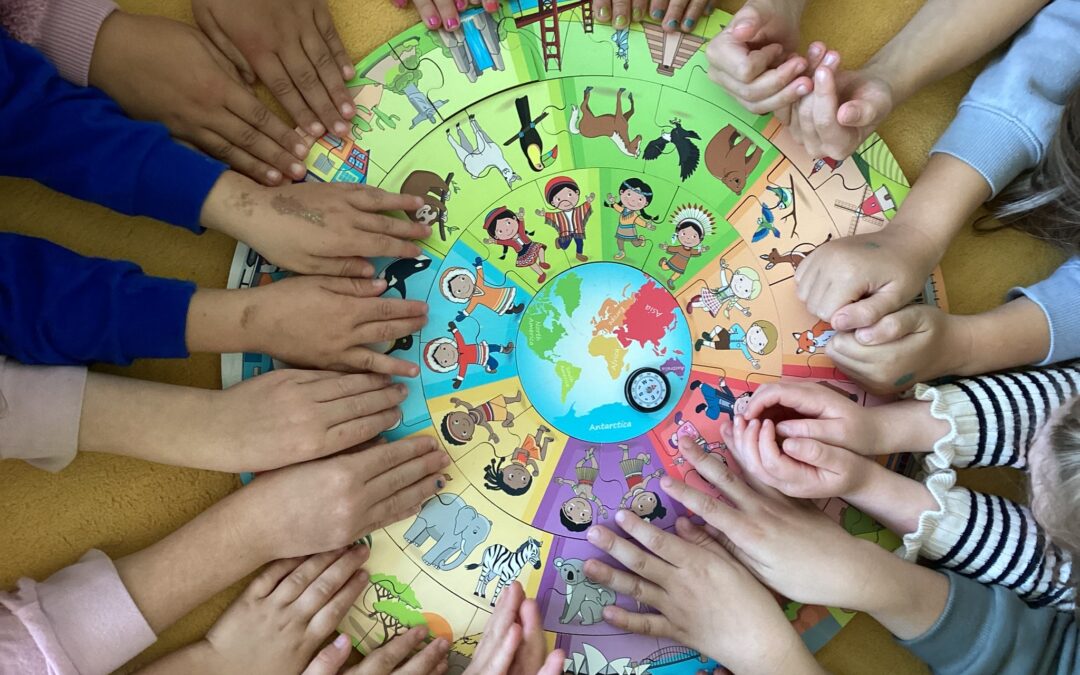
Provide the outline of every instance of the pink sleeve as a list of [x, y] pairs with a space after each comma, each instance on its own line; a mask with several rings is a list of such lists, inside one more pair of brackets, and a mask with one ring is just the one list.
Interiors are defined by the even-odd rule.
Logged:
[[40, 584], [25, 578], [19, 580], [16, 590], [0, 594], [0, 664], [13, 667], [9, 672], [56, 675], [93, 675], [110, 673], [153, 643], [157, 638], [125, 588], [112, 561], [100, 551], [90, 550], [75, 564], [59, 571]]
[[21, 459], [40, 469], [57, 472], [70, 463], [76, 454], [83, 395], [87, 374], [87, 369], [80, 367], [28, 366], [0, 357], [0, 459]]
[[31, 45], [38, 49], [54, 64], [65, 79], [81, 86], [87, 86], [90, 65], [96, 39], [102, 23], [118, 6], [111, 0], [3, 0], [0, 4], [0, 21], [13, 38]]

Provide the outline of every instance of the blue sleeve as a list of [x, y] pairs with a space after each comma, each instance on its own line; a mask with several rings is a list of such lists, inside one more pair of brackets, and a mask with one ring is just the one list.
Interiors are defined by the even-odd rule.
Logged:
[[956, 117], [930, 152], [949, 154], [972, 166], [986, 179], [995, 195], [1020, 174], [1036, 165], [1042, 158], [1058, 127], [1064, 105], [1073, 90], [1080, 82], [1080, 0], [1053, 0], [1017, 34], [1007, 52], [990, 64], [977, 79], [960, 105]]
[[0, 352], [27, 364], [67, 365], [106, 362], [125, 365], [137, 358], [166, 358], [187, 356], [185, 336], [188, 307], [196, 286], [189, 282], [149, 277], [132, 263], [85, 257], [44, 240], [0, 232]]
[[0, 154], [0, 175], [30, 178], [76, 198], [95, 202], [125, 214], [148, 216], [200, 232], [199, 216], [208, 193], [226, 167], [220, 163], [173, 141], [163, 125], [132, 121], [100, 90], [75, 86], [62, 79], [52, 65], [35, 49], [12, 40], [0, 29]]
[[1060, 612], [1051, 607], [1035, 608], [1026, 605], [1011, 589], [998, 585], [986, 586], [951, 572], [945, 572], [951, 582], [945, 609], [934, 625], [923, 635], [900, 644], [928, 664], [933, 672], [942, 675], [989, 673], [1005, 675], [1068, 675], [1080, 672], [1080, 654], [1076, 619], [1071, 612]]
[[1073, 257], [1066, 261], [1048, 278], [1031, 286], [1014, 288], [1009, 292], [1008, 299], [1012, 300], [1021, 296], [1026, 297], [1040, 307], [1046, 315], [1050, 330], [1050, 350], [1046, 357], [1039, 365], [1045, 365], [1080, 358], [1080, 257]]

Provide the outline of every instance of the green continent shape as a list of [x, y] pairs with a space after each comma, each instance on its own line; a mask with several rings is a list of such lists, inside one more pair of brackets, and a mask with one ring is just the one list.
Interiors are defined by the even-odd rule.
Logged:
[[580, 305], [582, 294], [582, 289], [583, 279], [578, 274], [564, 274], [559, 280], [554, 290], [554, 294], [562, 300], [566, 313], [566, 317], [571, 317]]
[[571, 390], [577, 382], [581, 372], [581, 368], [565, 360], [560, 360], [555, 363], [555, 372], [561, 384], [561, 402], [565, 403], [568, 395]]
[[548, 297], [540, 296], [535, 299], [529, 313], [522, 321], [521, 328], [526, 344], [530, 350], [542, 357], [552, 359], [556, 346], [561, 339], [566, 336], [566, 330], [562, 324], [561, 318]]
[[622, 347], [617, 339], [607, 335], [600, 334], [594, 336], [590, 341], [588, 347], [589, 354], [595, 357], [600, 357], [605, 360], [611, 379], [616, 379], [623, 370], [625, 365], [626, 350]]

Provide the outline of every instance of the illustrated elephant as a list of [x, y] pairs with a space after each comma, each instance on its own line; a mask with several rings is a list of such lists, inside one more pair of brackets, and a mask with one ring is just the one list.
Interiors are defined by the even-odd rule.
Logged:
[[445, 493], [437, 495], [425, 503], [417, 517], [404, 536], [408, 543], [421, 548], [430, 537], [435, 540], [434, 546], [421, 558], [424, 563], [445, 571], [454, 569], [463, 563], [477, 547], [483, 543], [491, 532], [492, 522], [466, 503], [458, 494]]

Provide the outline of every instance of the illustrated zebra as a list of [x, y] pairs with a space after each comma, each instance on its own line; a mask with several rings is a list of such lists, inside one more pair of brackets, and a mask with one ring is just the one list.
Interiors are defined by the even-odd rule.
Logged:
[[485, 549], [480, 564], [466, 564], [466, 570], [482, 568], [474, 594], [485, 599], [488, 584], [498, 576], [498, 581], [490, 605], [494, 607], [503, 588], [516, 579], [526, 564], [532, 564], [535, 569], [541, 569], [540, 554], [541, 541], [529, 538], [513, 552], [501, 544], [493, 544]]

